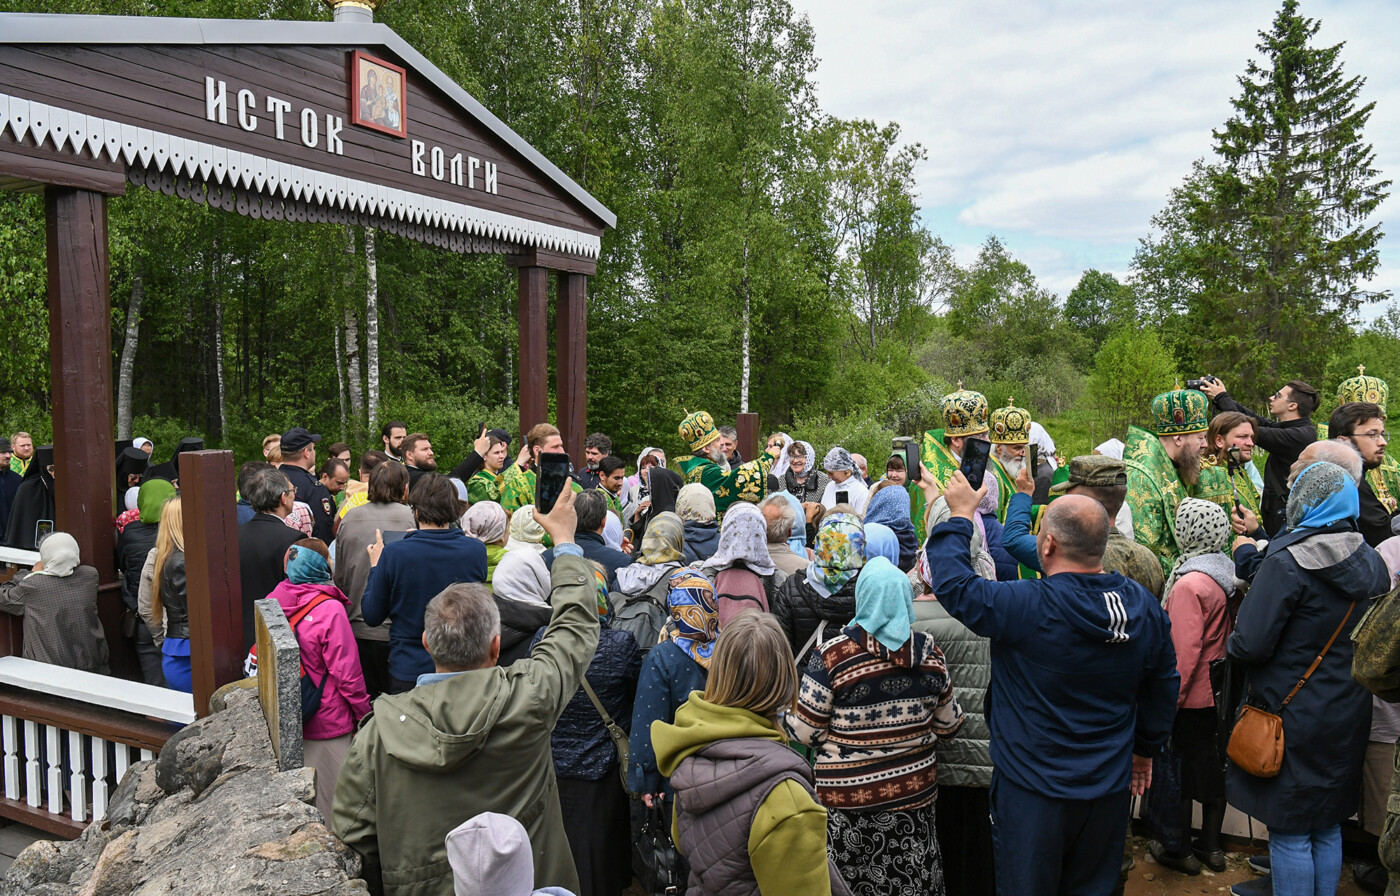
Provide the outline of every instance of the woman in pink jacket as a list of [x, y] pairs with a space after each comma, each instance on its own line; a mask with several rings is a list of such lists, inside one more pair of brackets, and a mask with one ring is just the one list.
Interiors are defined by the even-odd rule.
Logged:
[[1228, 603], [1236, 590], [1235, 565], [1225, 551], [1232, 533], [1226, 511], [1218, 504], [1198, 499], [1183, 499], [1176, 514], [1176, 536], [1182, 551], [1164, 590], [1180, 679], [1177, 714], [1171, 739], [1181, 765], [1181, 810], [1179, 833], [1189, 838], [1193, 800], [1202, 804], [1201, 839], [1193, 844], [1183, 842], [1180, 851], [1168, 852], [1155, 840], [1148, 846], [1159, 863], [1188, 874], [1199, 874], [1202, 862], [1216, 872], [1226, 869], [1220, 838], [1226, 805], [1224, 759], [1218, 739], [1209, 663], [1225, 656], [1225, 645], [1233, 627]]
[[277, 600], [289, 621], [315, 600], [315, 605], [293, 626], [301, 652], [302, 670], [323, 687], [319, 710], [303, 721], [304, 765], [316, 769], [316, 805], [329, 822], [336, 783], [358, 721], [370, 711], [371, 704], [364, 681], [357, 645], [348, 620], [349, 599], [332, 583], [326, 545], [318, 539], [302, 539], [291, 546], [284, 557], [287, 576], [268, 596]]

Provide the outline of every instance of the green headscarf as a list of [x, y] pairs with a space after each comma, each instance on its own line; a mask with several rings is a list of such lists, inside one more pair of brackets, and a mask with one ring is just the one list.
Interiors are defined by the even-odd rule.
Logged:
[[137, 502], [140, 522], [153, 525], [159, 523], [165, 502], [176, 494], [176, 489], [170, 481], [162, 479], [149, 479], [139, 487]]

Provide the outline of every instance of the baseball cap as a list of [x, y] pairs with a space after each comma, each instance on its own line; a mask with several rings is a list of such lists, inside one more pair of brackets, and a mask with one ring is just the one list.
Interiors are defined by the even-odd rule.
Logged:
[[293, 427], [281, 436], [281, 451], [285, 454], [300, 451], [308, 445], [319, 442], [323, 437], [319, 434], [314, 434], [302, 427]]

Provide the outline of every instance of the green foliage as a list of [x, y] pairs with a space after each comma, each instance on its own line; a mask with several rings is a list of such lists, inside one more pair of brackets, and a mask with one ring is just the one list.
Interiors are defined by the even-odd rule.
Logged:
[[[0, 193], [0, 394], [7, 396], [7, 403], [28, 404], [36, 411], [26, 426], [13, 426], [33, 432], [48, 405], [49, 360], [48, 355], [48, 320], [44, 218], [42, 196]], [[26, 419], [17, 410], [6, 408], [16, 421]]]
[[1066, 298], [1064, 312], [1065, 320], [1091, 341], [1096, 350], [1113, 331], [1139, 322], [1136, 297], [1131, 287], [1120, 283], [1114, 275], [1091, 269], [1083, 274], [1079, 282]]
[[1150, 404], [1154, 396], [1175, 386], [1177, 373], [1173, 358], [1153, 328], [1128, 328], [1110, 336], [1096, 355], [1088, 391], [1093, 409], [1098, 412], [1107, 429], [1119, 438], [1130, 424], [1145, 426], [1151, 423]]
[[1378, 270], [1380, 225], [1366, 223], [1391, 186], [1375, 169], [1373, 149], [1361, 136], [1375, 104], [1357, 104], [1364, 79], [1343, 77], [1339, 46], [1315, 47], [1318, 22], [1298, 15], [1296, 0], [1285, 0], [1269, 31], [1260, 33], [1261, 62], [1249, 61], [1233, 102], [1234, 114], [1215, 135], [1215, 162], [1199, 164], [1152, 222], [1158, 233], [1142, 242], [1134, 262], [1137, 285], [1165, 319], [1168, 312], [1181, 312], [1172, 327], [1178, 358], [1188, 369], [1211, 371], [1229, 379], [1243, 400], [1259, 400], [1292, 375], [1315, 381], [1322, 373], [1331, 347], [1343, 337], [1358, 308], [1385, 295], [1362, 287]]

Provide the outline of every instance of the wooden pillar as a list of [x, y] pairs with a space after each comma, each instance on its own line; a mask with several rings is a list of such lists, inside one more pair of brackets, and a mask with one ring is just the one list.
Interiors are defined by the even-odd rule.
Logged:
[[208, 715], [210, 698], [218, 687], [244, 677], [242, 667], [245, 656], [242, 625], [240, 573], [233, 454], [229, 451], [206, 450], [181, 454], [179, 474], [184, 531], [194, 707], [199, 716]]
[[561, 433], [565, 450], [578, 466], [582, 466], [583, 448], [587, 427], [587, 389], [586, 356], [587, 320], [586, 296], [587, 276], [578, 273], [558, 272], [556, 320], [556, 424]]
[[531, 427], [548, 419], [547, 297], [547, 268], [532, 266], [522, 266], [517, 269], [519, 282], [518, 297], [520, 408], [520, 429], [522, 440]]
[[754, 460], [758, 457], [762, 449], [759, 442], [758, 415], [754, 413], [740, 413], [736, 415], [737, 446], [742, 458], [746, 462]]
[[105, 194], [77, 188], [49, 187], [45, 190], [51, 387], [53, 403], [56, 527], [77, 540], [82, 562], [96, 568], [99, 574], [98, 612], [110, 648], [112, 670], [121, 676], [137, 671], [133, 654], [122, 634], [123, 605], [114, 562], [114, 511], [115, 467], [107, 206]]

